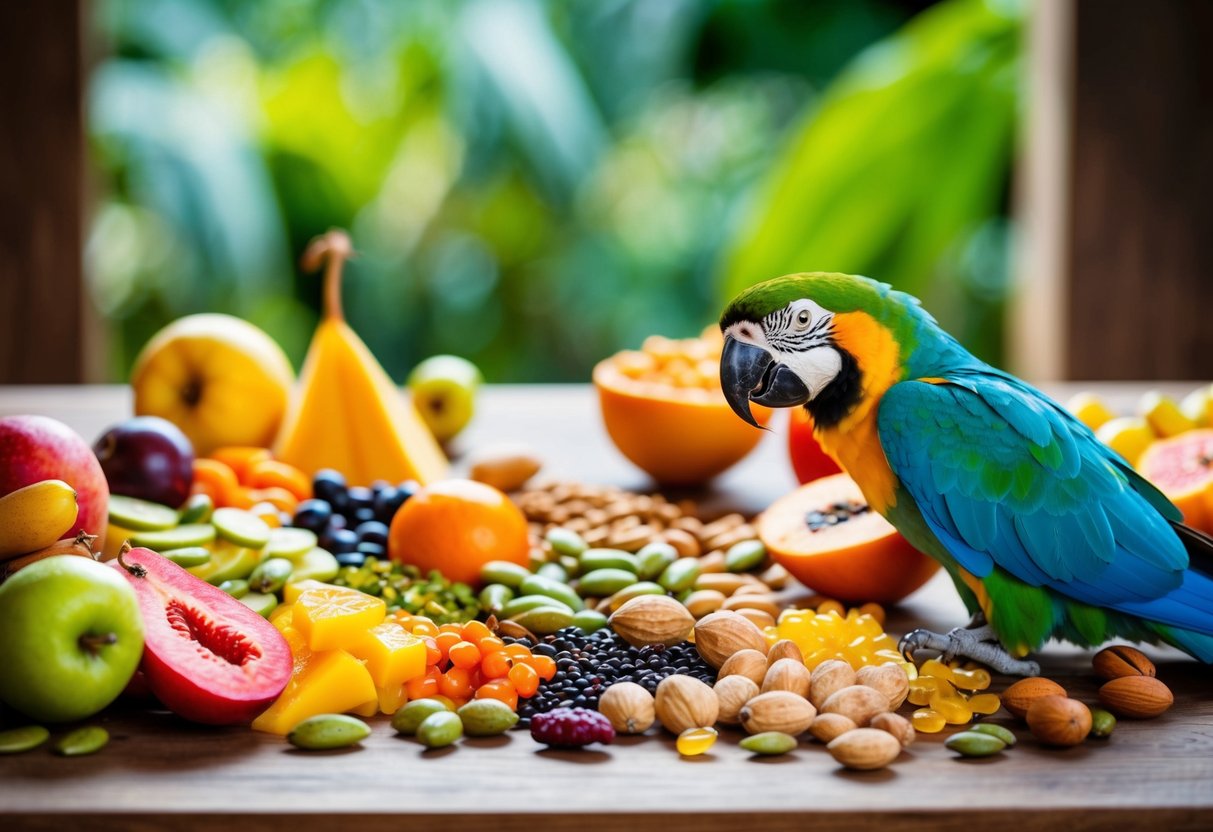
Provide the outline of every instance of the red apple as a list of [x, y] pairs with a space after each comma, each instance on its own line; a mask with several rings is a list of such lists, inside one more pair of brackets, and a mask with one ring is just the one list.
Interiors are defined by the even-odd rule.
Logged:
[[132, 497], [176, 508], [188, 499], [193, 479], [194, 450], [188, 439], [175, 424], [156, 416], [142, 416], [128, 419], [108, 429], [94, 444], [94, 450], [107, 479], [111, 493]]
[[841, 469], [834, 459], [825, 453], [813, 435], [813, 421], [805, 408], [793, 408], [790, 412], [790, 422], [788, 444], [789, 454], [793, 469], [800, 483], [804, 484], [830, 475], [840, 473]]
[[134, 587], [144, 624], [144, 652], [141, 666], [150, 692], [175, 714], [196, 722], [220, 725], [249, 723], [281, 694], [291, 676], [294, 660], [289, 646], [274, 625], [238, 600], [193, 575], [171, 561], [145, 548], [134, 548], [109, 563]]
[[87, 442], [63, 423], [51, 418], [37, 415], [23, 415], [0, 418], [0, 497], [38, 481], [57, 479], [67, 482], [77, 493], [79, 511], [76, 524], [64, 534], [64, 538], [72, 538], [82, 531], [98, 536], [93, 546], [95, 552], [102, 549], [107, 528], [109, 491], [106, 479], [99, 462]]

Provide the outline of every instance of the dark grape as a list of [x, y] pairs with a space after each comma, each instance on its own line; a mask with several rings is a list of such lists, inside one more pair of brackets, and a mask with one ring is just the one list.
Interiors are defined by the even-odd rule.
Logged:
[[371, 542], [361, 542], [356, 546], [356, 551], [368, 557], [374, 557], [378, 559], [384, 558], [386, 554], [386, 548], [383, 544]]
[[[335, 554], [354, 552], [359, 542], [357, 534], [349, 529], [335, 529], [328, 532], [322, 542], [323, 547]], [[328, 545], [323, 545], [326, 541]]]
[[385, 545], [387, 541], [389, 530], [387, 525], [376, 520], [369, 520], [359, 524], [355, 529], [361, 541]]
[[319, 535], [323, 533], [328, 527], [333, 515], [331, 504], [321, 499], [308, 499], [299, 503], [292, 521], [292, 525], [312, 531]]
[[352, 486], [348, 490], [349, 505], [351, 509], [371, 508], [373, 503], [374, 493], [368, 488], [360, 486]]
[[365, 562], [367, 555], [363, 553], [355, 551], [356, 552], [344, 552], [336, 555], [336, 560], [340, 566], [346, 566], [361, 567]]

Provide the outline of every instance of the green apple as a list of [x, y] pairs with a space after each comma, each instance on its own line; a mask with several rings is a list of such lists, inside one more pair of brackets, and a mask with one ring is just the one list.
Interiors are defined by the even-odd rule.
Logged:
[[416, 366], [410, 375], [407, 384], [417, 410], [437, 440], [444, 443], [457, 435], [470, 421], [474, 413], [476, 392], [482, 381], [481, 373], [475, 365], [463, 358], [449, 355], [438, 355], [426, 359]]
[[41, 559], [20, 570], [0, 586], [0, 700], [33, 719], [50, 723], [83, 719], [103, 709], [119, 695], [133, 676], [143, 654], [143, 624], [135, 592], [116, 570], [86, 558], [65, 555]]

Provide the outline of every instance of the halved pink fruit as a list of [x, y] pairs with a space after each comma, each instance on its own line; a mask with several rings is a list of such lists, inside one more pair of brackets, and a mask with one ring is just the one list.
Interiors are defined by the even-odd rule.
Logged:
[[169, 709], [188, 720], [210, 724], [247, 724], [279, 696], [291, 675], [293, 664], [292, 652], [280, 633], [265, 619], [234, 598], [150, 550], [136, 547], [110, 563], [122, 573], [136, 590], [145, 627], [145, 648], [141, 666], [151, 692]]
[[1148, 447], [1138, 461], [1137, 470], [1164, 493], [1182, 511], [1185, 524], [1203, 531], [1213, 533], [1213, 429], [1189, 431], [1168, 439], [1157, 440]]

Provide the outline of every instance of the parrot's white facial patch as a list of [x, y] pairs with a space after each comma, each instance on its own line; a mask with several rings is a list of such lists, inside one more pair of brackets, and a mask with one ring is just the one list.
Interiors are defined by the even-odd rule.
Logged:
[[765, 317], [760, 323], [742, 321], [730, 325], [723, 335], [737, 341], [765, 349], [778, 362], [783, 364], [796, 373], [814, 398], [838, 375], [842, 367], [842, 357], [831, 341], [834, 314], [809, 299], [795, 301]]

